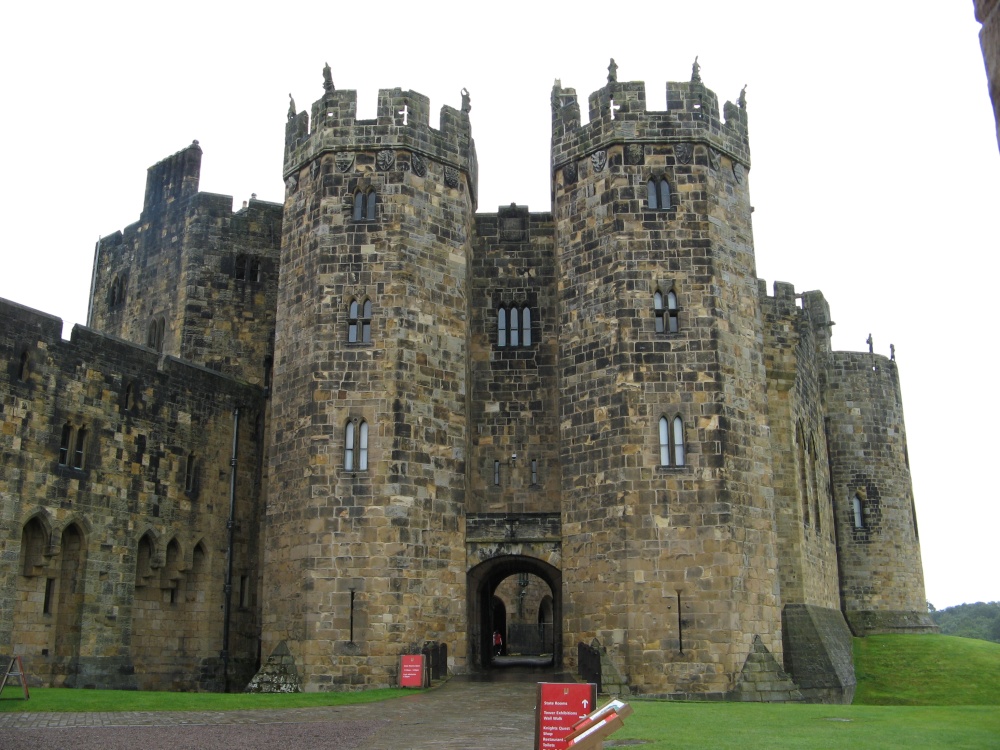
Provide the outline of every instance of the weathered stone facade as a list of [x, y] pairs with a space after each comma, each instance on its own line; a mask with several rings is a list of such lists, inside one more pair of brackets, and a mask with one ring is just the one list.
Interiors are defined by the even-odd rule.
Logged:
[[[261, 390], [199, 367], [77, 325], [69, 341], [60, 340], [62, 321], [1, 301], [0, 357], [8, 364], [1, 373], [3, 392], [0, 479], [0, 560], [1, 641], [5, 651], [22, 654], [29, 675], [47, 685], [175, 689], [222, 689], [227, 671], [232, 682], [246, 681], [255, 666], [259, 621], [257, 544], [261, 497], [257, 479], [261, 457], [256, 420], [263, 408]], [[228, 544], [230, 465], [235, 428], [242, 448], [235, 478], [233, 559], [236, 580], [244, 582], [231, 618], [232, 657], [226, 671], [220, 661], [222, 592]], [[238, 406], [242, 417], [237, 423], [232, 412]]]
[[[552, 92], [552, 211], [535, 214], [516, 204], [477, 214], [477, 170], [467, 94], [431, 128], [427, 97], [398, 89], [381, 90], [376, 119], [357, 120], [355, 91], [337, 91], [329, 78], [310, 112], [288, 112], [284, 207], [256, 201], [233, 213], [230, 198], [198, 192], [201, 151], [196, 143], [151, 168], [140, 221], [98, 242], [89, 325], [60, 342], [58, 321], [8, 303], [3, 306], [2, 552], [2, 644], [28, 657], [32, 672], [46, 683], [208, 688], [244, 681], [264, 658], [253, 689], [333, 690], [394, 684], [399, 656], [442, 641], [452, 672], [491, 668], [491, 633], [502, 627], [535, 628], [518, 644], [573, 670], [578, 642], [595, 645], [619, 689], [666, 696], [758, 700], [845, 700], [854, 692], [848, 624], [857, 631], [926, 629], [920, 556], [895, 362], [874, 355], [831, 352], [829, 311], [822, 295], [778, 282], [771, 297], [756, 276], [749, 190], [750, 158], [746, 102], [720, 104], [699, 77], [667, 86], [665, 111], [648, 110], [643, 83], [619, 83], [611, 66], [607, 85], [589, 97], [586, 125], [574, 91], [557, 83]], [[85, 427], [85, 468], [75, 469], [75, 431]], [[226, 525], [231, 486], [235, 523], [231, 549]], [[236, 565], [225, 606], [226, 551]]]

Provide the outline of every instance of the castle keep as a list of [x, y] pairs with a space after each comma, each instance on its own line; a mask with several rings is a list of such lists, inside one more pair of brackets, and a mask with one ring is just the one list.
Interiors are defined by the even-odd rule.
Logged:
[[357, 120], [355, 92], [336, 89], [326, 69], [323, 94], [306, 113], [291, 105], [286, 125], [283, 206], [252, 199], [234, 213], [230, 197], [198, 192], [201, 150], [197, 142], [150, 168], [141, 218], [97, 244], [88, 323], [61, 341], [58, 319], [0, 300], [0, 452], [0, 650], [22, 654], [28, 671], [43, 685], [143, 688], [329, 690], [394, 685], [400, 656], [432, 645], [455, 673], [493, 668], [492, 632], [502, 631], [508, 652], [551, 654], [553, 667], [576, 670], [581, 653], [597, 653], [605, 686], [639, 693], [700, 698], [849, 701], [854, 687], [850, 635], [929, 629], [896, 362], [877, 354], [832, 351], [830, 312], [822, 293], [756, 279], [749, 187], [750, 155], [746, 102], [719, 104], [694, 67], [690, 82], [667, 83], [665, 110], [649, 109], [643, 82], [618, 82], [613, 60], [606, 85], [589, 96], [585, 124], [576, 92], [557, 83], [552, 89], [551, 211], [534, 213], [515, 202], [492, 213], [477, 212], [477, 163], [467, 93], [431, 127], [428, 98], [399, 88], [380, 91], [376, 119]]

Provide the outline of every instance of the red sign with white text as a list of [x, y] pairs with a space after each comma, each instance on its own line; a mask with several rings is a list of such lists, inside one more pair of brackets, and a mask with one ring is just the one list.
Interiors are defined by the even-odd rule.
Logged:
[[424, 687], [424, 657], [421, 653], [414, 655], [402, 655], [400, 663], [400, 687], [411, 687], [420, 688]]
[[539, 683], [536, 710], [535, 750], [566, 750], [567, 746], [566, 738], [575, 723], [595, 709], [597, 694], [596, 684], [566, 683]]

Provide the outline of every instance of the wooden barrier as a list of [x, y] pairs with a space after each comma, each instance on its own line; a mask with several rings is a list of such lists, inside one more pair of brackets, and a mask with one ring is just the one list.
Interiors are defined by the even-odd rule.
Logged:
[[11, 678], [19, 679], [25, 700], [30, 699], [29, 692], [21, 656], [12, 656], [10, 661], [0, 680], [0, 694]]

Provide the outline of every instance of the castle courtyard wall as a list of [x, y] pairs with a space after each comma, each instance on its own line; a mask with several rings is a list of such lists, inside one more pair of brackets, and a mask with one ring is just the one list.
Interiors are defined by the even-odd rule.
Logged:
[[2, 610], [13, 615], [0, 620], [0, 649], [21, 655], [33, 681], [54, 685], [177, 689], [200, 685], [216, 689], [222, 684], [218, 658], [223, 632], [222, 607], [234, 407], [243, 410], [237, 483], [234, 566], [247, 591], [233, 618], [233, 669], [240, 661], [244, 676], [256, 663], [256, 604], [252, 592], [258, 576], [256, 545], [260, 440], [255, 419], [262, 407], [261, 390], [76, 325], [69, 341], [60, 340], [61, 321], [2, 300], [0, 336], [2, 415], [0, 475], [0, 552], [7, 563], [0, 570]]

